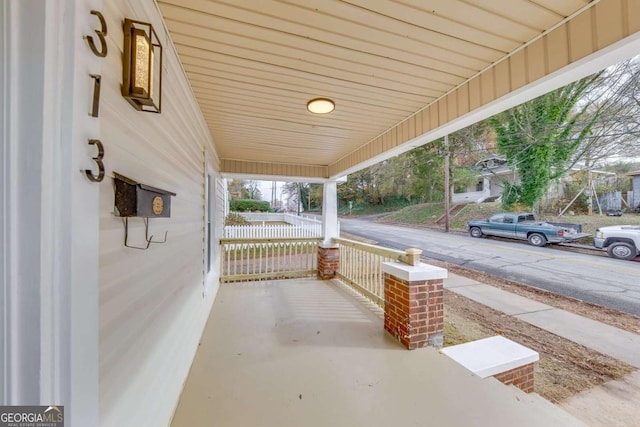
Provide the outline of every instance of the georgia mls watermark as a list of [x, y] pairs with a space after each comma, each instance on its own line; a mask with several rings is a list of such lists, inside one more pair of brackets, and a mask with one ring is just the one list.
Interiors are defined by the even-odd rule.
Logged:
[[0, 406], [0, 427], [64, 427], [64, 406]]

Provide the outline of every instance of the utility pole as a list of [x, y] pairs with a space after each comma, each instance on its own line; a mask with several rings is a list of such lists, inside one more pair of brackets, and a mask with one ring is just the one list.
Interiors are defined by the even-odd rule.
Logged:
[[276, 196], [277, 192], [276, 187], [277, 189], [277, 183], [276, 181], [272, 181], [272, 186], [271, 205], [274, 210], [276, 207]]
[[589, 216], [593, 215], [593, 187], [591, 170], [588, 170], [588, 182], [587, 186], [588, 204], [588, 214]]
[[445, 151], [444, 168], [444, 193], [445, 227], [445, 232], [449, 232], [450, 226], [450, 220], [449, 216], [450, 206], [450, 185], [449, 181], [450, 169], [450, 161], [449, 144], [448, 135], [444, 135], [444, 147]]

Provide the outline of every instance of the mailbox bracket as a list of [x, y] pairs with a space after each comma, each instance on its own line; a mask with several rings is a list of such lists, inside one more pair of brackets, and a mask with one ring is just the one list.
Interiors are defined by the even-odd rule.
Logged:
[[[114, 215], [122, 218], [124, 229], [124, 246], [130, 248], [144, 250], [148, 249], [152, 243], [166, 243], [168, 231], [165, 231], [164, 240], [153, 240], [153, 235], [149, 235], [149, 218], [170, 218], [171, 196], [176, 196], [176, 193], [143, 184], [122, 175], [114, 172], [114, 190], [115, 194]], [[145, 239], [146, 245], [142, 246], [138, 246], [130, 245], [128, 241], [129, 237], [129, 218], [134, 218], [139, 217], [143, 219], [145, 230]]]

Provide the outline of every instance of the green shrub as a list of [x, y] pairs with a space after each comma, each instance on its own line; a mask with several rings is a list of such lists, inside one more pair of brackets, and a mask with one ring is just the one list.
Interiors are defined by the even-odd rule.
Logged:
[[225, 219], [225, 226], [242, 225], [250, 225], [252, 224], [248, 221], [241, 215], [237, 213], [233, 212], [230, 212]]
[[266, 212], [270, 211], [270, 206], [269, 202], [265, 201], [248, 199], [232, 199], [229, 204], [230, 210], [237, 212]]

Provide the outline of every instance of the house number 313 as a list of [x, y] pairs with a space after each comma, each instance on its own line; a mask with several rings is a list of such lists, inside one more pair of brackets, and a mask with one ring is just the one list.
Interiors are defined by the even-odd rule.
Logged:
[[[100, 25], [100, 30], [94, 30], [98, 38], [100, 48], [97, 47], [92, 36], [85, 36], [90, 49], [94, 55], [103, 58], [107, 56], [107, 44], [106, 40], [107, 30], [107, 24], [101, 12], [91, 9], [90, 13], [98, 18]], [[95, 145], [98, 151], [97, 155], [91, 159], [96, 163], [98, 170], [98, 174], [94, 175], [92, 170], [85, 168], [84, 173], [91, 182], [99, 182], [103, 181], [105, 174], [105, 169], [103, 161], [104, 155], [104, 147], [101, 141], [97, 139], [89, 139], [88, 144]], [[101, 76], [98, 74], [89, 74], [94, 81], [94, 90], [92, 107], [90, 117], [98, 117], [99, 113]]]

